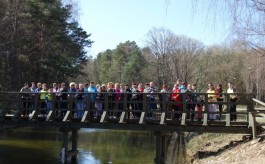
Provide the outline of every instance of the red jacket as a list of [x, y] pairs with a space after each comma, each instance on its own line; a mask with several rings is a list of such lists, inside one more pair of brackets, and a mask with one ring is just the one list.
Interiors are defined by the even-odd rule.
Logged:
[[[173, 89], [172, 91], [173, 93], [171, 95], [171, 99], [175, 102], [181, 102], [181, 96], [180, 91], [181, 93], [180, 89], [176, 88], [178, 89]], [[181, 104], [175, 104], [180, 107], [183, 105]]]

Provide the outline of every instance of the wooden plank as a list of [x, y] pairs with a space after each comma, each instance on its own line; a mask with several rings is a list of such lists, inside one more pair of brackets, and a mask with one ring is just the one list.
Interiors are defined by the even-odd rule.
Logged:
[[265, 106], [265, 103], [257, 99], [253, 98], [252, 100], [257, 103], [263, 106]]
[[231, 124], [230, 119], [230, 113], [226, 113], [226, 126], [230, 126], [231, 125], [230, 122]]
[[107, 113], [106, 111], [103, 111], [100, 121], [100, 123], [104, 123], [105, 118]]
[[145, 112], [141, 112], [140, 121], [139, 119], [139, 124], [143, 124], [144, 119], [145, 115]]
[[253, 139], [255, 139], [257, 135], [256, 121], [256, 119], [255, 114], [252, 114], [252, 131]]
[[160, 124], [164, 124], [165, 118], [166, 113], [164, 112], [162, 112], [160, 119]]
[[257, 108], [256, 106], [255, 111], [260, 111], [264, 112], [265, 110], [264, 106], [263, 108]]
[[89, 111], [85, 111], [83, 116], [81, 120], [81, 122], [85, 122], [86, 121], [89, 114]]
[[185, 123], [186, 119], [186, 113], [182, 113], [181, 125], [186, 125], [186, 121]]
[[29, 117], [29, 120], [32, 120], [36, 118], [37, 116], [37, 111], [35, 110], [33, 110]]
[[207, 112], [206, 114], [205, 112], [203, 115], [203, 126], [207, 126], [208, 116]]
[[124, 119], [126, 114], [126, 112], [122, 112], [120, 118], [119, 123], [124, 123]]
[[71, 111], [67, 110], [67, 111], [62, 121], [65, 122], [67, 121], [70, 116]]
[[46, 118], [46, 121], [50, 121], [53, 113], [52, 109], [51, 112], [50, 110]]
[[253, 124], [253, 117], [251, 113], [250, 111], [248, 117], [249, 115], [249, 126], [247, 127], [252, 127], [253, 126], [252, 122]]

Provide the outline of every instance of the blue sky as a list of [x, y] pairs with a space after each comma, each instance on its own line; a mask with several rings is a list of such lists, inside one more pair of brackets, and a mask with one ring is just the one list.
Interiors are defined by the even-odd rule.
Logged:
[[138, 46], [142, 48], [145, 46], [146, 34], [154, 27], [158, 28], [163, 27], [172, 31], [177, 35], [184, 35], [191, 38], [196, 39], [202, 42], [206, 45], [218, 44], [223, 42], [228, 33], [225, 23], [218, 23], [218, 19], [214, 24], [213, 17], [206, 17], [207, 11], [200, 9], [205, 4], [197, 4], [200, 6], [196, 12], [192, 12], [192, 0], [77, 0], [79, 3], [79, 22], [82, 28], [93, 35], [89, 38], [95, 42], [89, 50], [88, 53], [95, 57], [98, 53], [107, 49], [115, 49], [118, 44], [128, 40], [136, 42]]

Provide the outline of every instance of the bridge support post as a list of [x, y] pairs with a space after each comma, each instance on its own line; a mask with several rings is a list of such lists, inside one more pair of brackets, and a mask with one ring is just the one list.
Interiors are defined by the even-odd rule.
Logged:
[[61, 161], [62, 163], [66, 163], [67, 161], [67, 157], [68, 159], [67, 155], [68, 147], [68, 132], [67, 130], [63, 130], [62, 133], [62, 146], [61, 157]]
[[167, 137], [169, 134], [169, 132], [165, 132], [157, 131], [156, 133], [155, 131], [156, 141], [156, 156], [154, 160], [155, 164], [165, 164], [166, 162], [166, 141]]
[[73, 130], [72, 133], [72, 152], [77, 152], [75, 153], [73, 154], [71, 159], [72, 161], [72, 163], [77, 160], [77, 153], [78, 153], [77, 146], [77, 136], [78, 132], [77, 134], [78, 131], [77, 130]]
[[[77, 135], [78, 130], [74, 129], [75, 130], [70, 130], [63, 128], [62, 130], [61, 128], [62, 134], [62, 145], [61, 158], [61, 162], [63, 163], [67, 163], [67, 160], [70, 156], [71, 158], [71, 163], [76, 163], [78, 151], [77, 148]], [[69, 136], [69, 131], [72, 131], [72, 145], [71, 143], [72, 149], [70, 150], [68, 150]]]

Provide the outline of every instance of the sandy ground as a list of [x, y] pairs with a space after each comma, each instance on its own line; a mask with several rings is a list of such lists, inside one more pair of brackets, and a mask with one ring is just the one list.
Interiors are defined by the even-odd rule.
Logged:
[[[233, 146], [226, 149], [220, 152], [218, 155], [205, 158], [201, 159], [197, 159], [192, 163], [197, 164], [265, 164], [265, 143], [264, 139], [259, 138], [259, 139], [252, 140], [244, 142], [236, 142], [239, 144], [234, 144], [237, 146]], [[211, 150], [212, 151], [217, 150], [223, 147], [224, 144], [218, 143], [213, 142], [215, 141], [210, 141], [204, 145], [201, 149], [203, 151], [207, 151]], [[230, 143], [231, 145], [231, 140]]]

